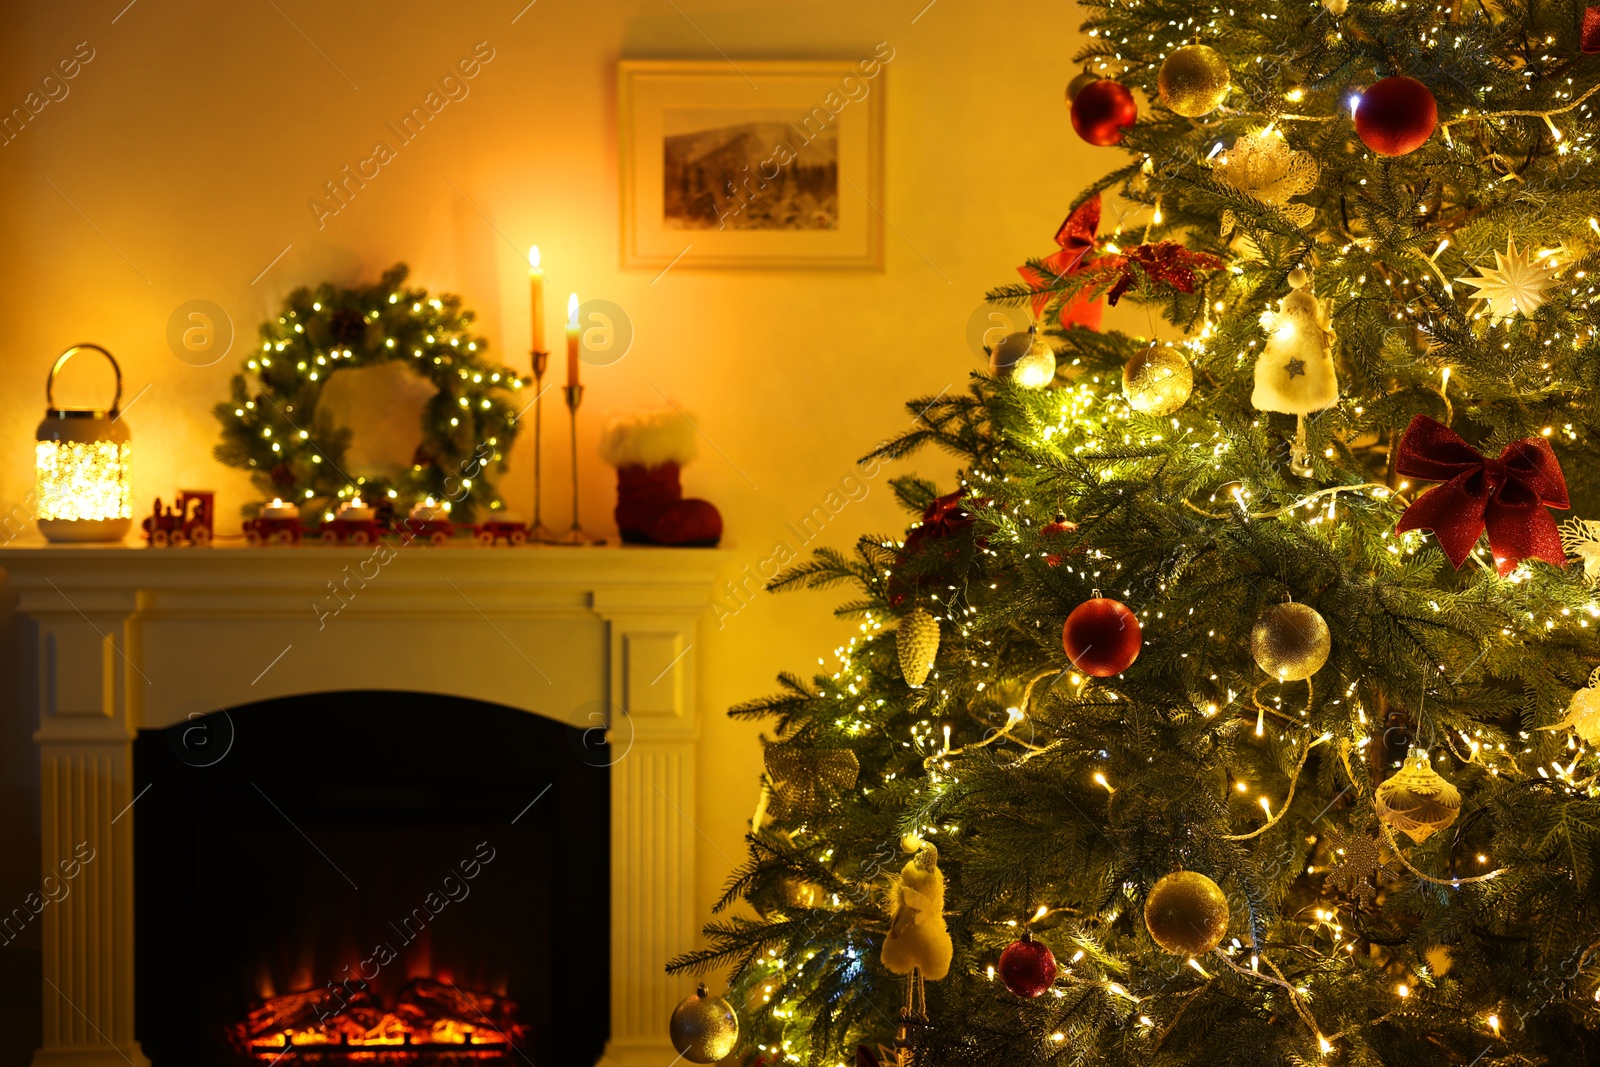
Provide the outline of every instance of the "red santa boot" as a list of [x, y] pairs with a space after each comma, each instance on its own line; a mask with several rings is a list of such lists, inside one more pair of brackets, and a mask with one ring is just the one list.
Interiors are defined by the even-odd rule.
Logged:
[[695, 429], [686, 417], [669, 408], [610, 419], [601, 441], [601, 456], [618, 470], [618, 500], [614, 515], [624, 543], [682, 546], [713, 546], [720, 540], [722, 526], [719, 511], [708, 501], [682, 498], [679, 469], [696, 455]]

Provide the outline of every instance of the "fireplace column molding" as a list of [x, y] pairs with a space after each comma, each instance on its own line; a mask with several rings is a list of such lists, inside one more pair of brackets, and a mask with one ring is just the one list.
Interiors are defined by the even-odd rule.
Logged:
[[55, 590], [23, 590], [18, 609], [38, 621], [40, 724], [34, 735], [41, 757], [41, 896], [67, 894], [40, 911], [43, 948], [43, 1047], [35, 1053], [35, 1067], [144, 1067], [148, 1062], [134, 1039], [133, 846], [131, 807], [134, 801], [132, 741], [137, 729], [141, 681], [137, 672], [137, 629], [130, 624], [137, 608], [137, 594], [118, 591], [75, 594], [71, 603]]
[[596, 595], [595, 610], [609, 623], [611, 715], [608, 744], [615, 761], [611, 768], [612, 835], [611, 840], [612, 887], [610, 948], [611, 1036], [599, 1067], [661, 1067], [680, 1058], [666, 1037], [669, 1014], [683, 996], [681, 979], [664, 974], [665, 961], [694, 946], [696, 938], [693, 895], [697, 839], [695, 762], [699, 728], [692, 649], [696, 639], [694, 617], [608, 595]]
[[[685, 993], [685, 982], [663, 973], [667, 959], [695, 946], [696, 766], [699, 722], [696, 644], [723, 553], [711, 550], [637, 549], [528, 550], [407, 549], [324, 630], [311, 605], [326, 599], [329, 578], [369, 557], [370, 548], [155, 550], [124, 547], [0, 547], [0, 565], [21, 612], [37, 623], [43, 896], [71, 889], [37, 913], [43, 940], [43, 1042], [34, 1067], [148, 1067], [134, 1035], [134, 1004], [133, 741], [139, 729], [172, 726], [202, 697], [215, 709], [322, 690], [398, 688], [443, 693], [523, 708], [589, 730], [603, 725], [587, 709], [604, 706], [611, 789], [610, 1035], [601, 1067], [663, 1067], [678, 1057], [666, 1035], [669, 1012]], [[460, 671], [457, 664], [480, 647], [484, 623], [521, 653], [494, 675]], [[530, 687], [526, 648], [567, 669]]]

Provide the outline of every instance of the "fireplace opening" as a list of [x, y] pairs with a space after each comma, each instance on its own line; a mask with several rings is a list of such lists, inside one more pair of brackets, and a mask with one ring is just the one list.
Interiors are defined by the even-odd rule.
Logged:
[[347, 1064], [529, 1066], [593, 1063], [608, 1032], [609, 781], [596, 735], [518, 710], [422, 693], [346, 692], [291, 698], [199, 715], [166, 730], [142, 730], [135, 744], [136, 1033], [154, 1067], [324, 1067]]

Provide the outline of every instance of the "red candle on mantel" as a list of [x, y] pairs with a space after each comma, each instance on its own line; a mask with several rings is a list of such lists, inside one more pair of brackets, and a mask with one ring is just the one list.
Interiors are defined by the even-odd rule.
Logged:
[[575, 386], [579, 384], [579, 328], [578, 317], [579, 301], [576, 293], [570, 293], [567, 308], [568, 315], [566, 327], [567, 351], [567, 386]]

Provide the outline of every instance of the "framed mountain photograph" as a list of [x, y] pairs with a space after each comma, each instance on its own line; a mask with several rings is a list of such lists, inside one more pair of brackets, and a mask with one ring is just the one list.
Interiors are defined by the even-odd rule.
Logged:
[[619, 108], [622, 265], [626, 268], [833, 268], [878, 270], [883, 267], [883, 115], [886, 69], [895, 54], [886, 43], [858, 59], [817, 61], [725, 61], [627, 60], [619, 66]]

